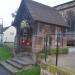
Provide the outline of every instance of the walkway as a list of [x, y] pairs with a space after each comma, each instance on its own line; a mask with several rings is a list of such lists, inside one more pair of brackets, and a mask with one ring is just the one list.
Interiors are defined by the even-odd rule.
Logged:
[[[75, 72], [75, 52], [71, 52], [73, 53], [69, 53], [68, 55], [59, 55], [58, 60], [58, 66], [60, 66], [66, 68]], [[56, 60], [55, 56], [52, 56], [52, 63], [55, 64]]]

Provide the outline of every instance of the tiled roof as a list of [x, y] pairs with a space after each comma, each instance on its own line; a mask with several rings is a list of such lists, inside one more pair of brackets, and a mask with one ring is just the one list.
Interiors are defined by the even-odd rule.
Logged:
[[[28, 9], [31, 15], [34, 20], [46, 23], [51, 24], [62, 26], [68, 26], [64, 19], [62, 17], [58, 12], [57, 10], [52, 7], [47, 6], [37, 2], [30, 0], [22, 0], [22, 2], [20, 6], [21, 8], [23, 2], [23, 5], [25, 5]], [[19, 15], [18, 13], [16, 17]], [[18, 12], [20, 12], [19, 10]], [[23, 6], [23, 7], [24, 7], [25, 6]], [[20, 16], [21, 18], [21, 15]], [[16, 19], [15, 18], [15, 20], [16, 20]]]

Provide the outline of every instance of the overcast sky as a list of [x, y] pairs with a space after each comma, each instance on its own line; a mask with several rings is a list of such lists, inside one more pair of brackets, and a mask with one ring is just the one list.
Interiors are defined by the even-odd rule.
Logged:
[[[21, 1], [22, 0], [0, 0], [0, 18], [3, 18], [3, 22], [4, 27], [9, 26], [11, 25], [12, 19], [11, 13], [15, 12], [19, 6]], [[67, 2], [72, 1], [73, 0], [34, 0], [39, 2], [45, 4], [49, 6], [54, 6]], [[2, 19], [0, 19], [0, 23], [1, 25], [1, 21]]]

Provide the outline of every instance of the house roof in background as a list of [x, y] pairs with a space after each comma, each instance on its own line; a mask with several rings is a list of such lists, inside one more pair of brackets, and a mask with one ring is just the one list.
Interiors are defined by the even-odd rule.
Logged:
[[[35, 20], [44, 22], [52, 24], [54, 24], [62, 26], [67, 26], [67, 25], [62, 17], [58, 12], [57, 10], [52, 7], [47, 6], [37, 2], [33, 1], [30, 1], [26, 3], [27, 6], [30, 12], [30, 13]], [[26, 0], [24, 0], [24, 1], [25, 1]]]
[[[31, 15], [34, 20], [46, 23], [51, 24], [62, 26], [68, 26], [64, 19], [62, 17], [58, 12], [57, 10], [52, 7], [47, 6], [37, 2], [30, 0], [22, 0], [22, 2], [20, 6], [21, 7], [23, 3], [24, 6], [23, 7], [27, 6], [28, 9]], [[16, 17], [17, 19], [18, 14], [19, 15], [18, 13]], [[19, 18], [22, 17], [24, 16], [20, 16]], [[19, 10], [18, 12], [20, 12]], [[17, 20], [16, 18], [15, 21], [16, 20]], [[19, 9], [20, 9], [20, 8], [19, 7]]]
[[56, 6], [53, 7], [58, 10], [62, 10], [71, 8], [75, 7], [75, 1], [69, 1], [71, 2], [67, 2]]
[[56, 7], [62, 6], [68, 4], [75, 2], [74, 0], [72, 1], [70, 1], [59, 5], [53, 6]]
[[3, 27], [3, 32], [5, 32], [10, 26], [6, 27]]

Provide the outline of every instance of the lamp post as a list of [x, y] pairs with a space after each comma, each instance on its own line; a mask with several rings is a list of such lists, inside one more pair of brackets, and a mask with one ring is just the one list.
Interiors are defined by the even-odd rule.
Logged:
[[60, 40], [61, 36], [60, 38], [61, 34], [62, 33], [57, 33], [57, 40], [56, 51], [56, 66], [58, 66], [58, 59], [59, 49], [58, 51], [59, 48]]
[[0, 18], [0, 44], [2, 47], [3, 43], [3, 18]]
[[45, 57], [45, 63], [47, 59], [47, 47], [48, 43], [47, 45], [48, 40], [48, 36], [46, 34], [46, 37], [44, 39], [44, 45]]

